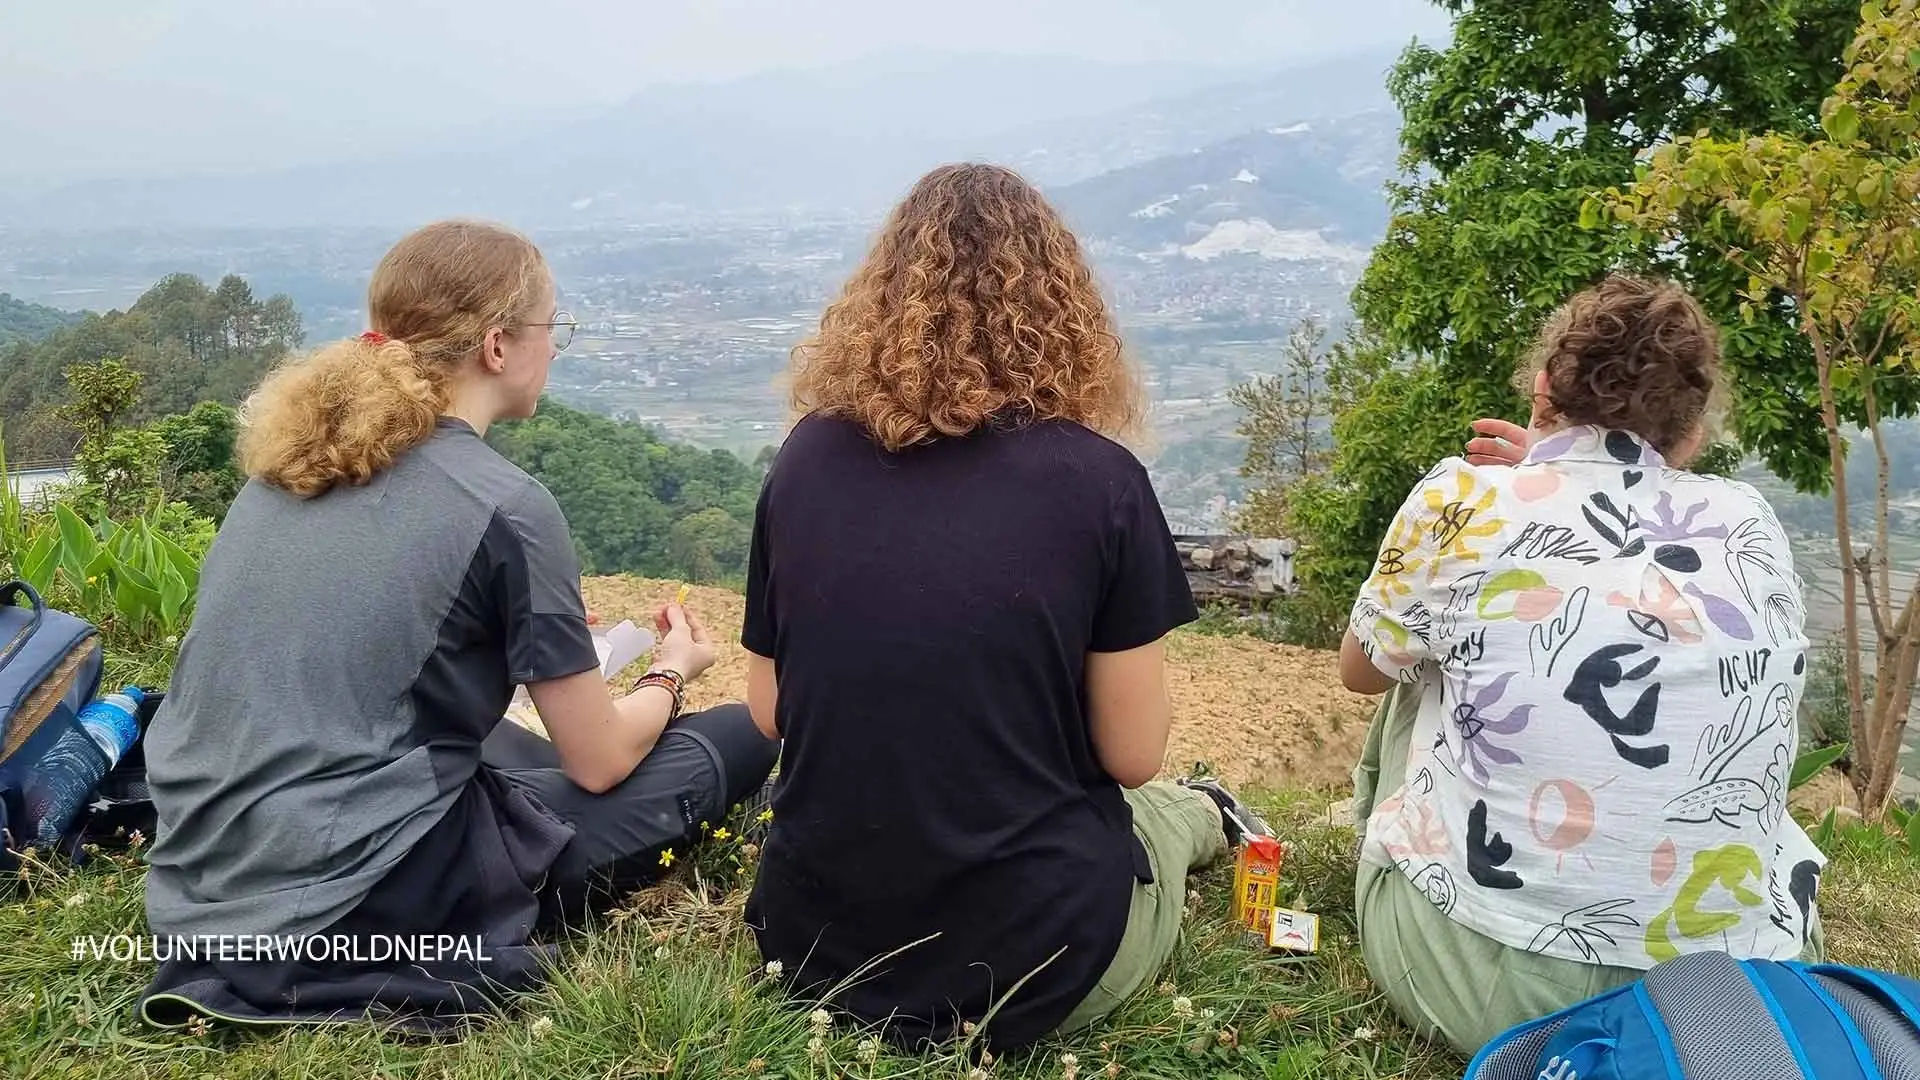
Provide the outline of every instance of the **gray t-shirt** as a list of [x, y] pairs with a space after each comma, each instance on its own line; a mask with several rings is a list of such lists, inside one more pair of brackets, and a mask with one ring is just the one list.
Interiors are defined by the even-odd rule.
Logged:
[[[324, 930], [352, 909], [441, 820], [480, 767], [481, 742], [503, 715], [515, 686], [594, 669], [598, 662], [580, 593], [578, 560], [565, 520], [550, 493], [457, 420], [443, 420], [432, 438], [366, 484], [303, 500], [254, 480], [236, 498], [203, 565], [196, 611], [167, 694], [146, 737], [145, 754], [159, 825], [149, 856], [147, 907], [151, 931], [161, 935], [310, 934]], [[519, 830], [524, 849], [548, 858], [571, 836], [568, 827], [520, 803], [469, 827]]]

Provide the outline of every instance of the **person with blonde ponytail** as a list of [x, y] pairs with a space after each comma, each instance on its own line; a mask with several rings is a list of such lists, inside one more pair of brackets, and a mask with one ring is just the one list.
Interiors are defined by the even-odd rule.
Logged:
[[[539, 986], [555, 954], [535, 938], [658, 876], [672, 855], [763, 785], [779, 753], [741, 704], [682, 714], [683, 689], [713, 664], [716, 648], [697, 617], [677, 603], [661, 607], [651, 670], [625, 695], [609, 694], [581, 596], [578, 556], [553, 495], [484, 442], [492, 423], [534, 414], [554, 359], [573, 334], [541, 252], [517, 232], [484, 223], [440, 222], [407, 235], [381, 261], [369, 285], [370, 332], [284, 363], [244, 402], [238, 452], [249, 479], [230, 508], [203, 566], [194, 621], [144, 744], [158, 832], [148, 855], [146, 906], [151, 932], [168, 946], [141, 1006], [148, 1022], [171, 1027], [199, 1016], [263, 1025], [370, 1017], [426, 1029], [498, 1009], [504, 993]], [[525, 686], [551, 741], [502, 718], [520, 686]]]

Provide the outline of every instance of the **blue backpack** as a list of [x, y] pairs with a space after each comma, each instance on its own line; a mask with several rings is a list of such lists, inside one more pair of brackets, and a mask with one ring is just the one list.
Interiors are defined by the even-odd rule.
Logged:
[[78, 715], [98, 693], [105, 659], [98, 629], [85, 620], [47, 606], [31, 586], [18, 580], [0, 584], [0, 843], [0, 871], [13, 869], [50, 809], [75, 794], [47, 788], [45, 763], [65, 734], [79, 730]]
[[1736, 959], [1723, 952], [1687, 954], [1649, 969], [1641, 979], [1547, 1017], [1511, 1028], [1484, 1047], [1467, 1067], [1468, 1080], [1920, 1080], [1920, 982], [1902, 976], [1848, 966]]

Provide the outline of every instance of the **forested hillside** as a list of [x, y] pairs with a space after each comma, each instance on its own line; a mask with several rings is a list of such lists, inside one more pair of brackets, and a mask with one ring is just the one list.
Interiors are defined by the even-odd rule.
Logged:
[[0, 352], [0, 419], [8, 455], [13, 461], [71, 457], [80, 434], [55, 411], [70, 398], [65, 371], [72, 365], [113, 358], [140, 375], [136, 398], [122, 419], [137, 426], [187, 411], [202, 400], [235, 404], [288, 349], [300, 346], [304, 336], [296, 308], [284, 294], [258, 301], [243, 278], [229, 275], [211, 289], [195, 276], [175, 274], [161, 280], [127, 310], [85, 314], [39, 341], [17, 341]]
[[79, 316], [57, 309], [20, 300], [4, 292], [0, 292], [0, 346], [19, 340], [37, 340], [79, 320]]
[[[22, 338], [0, 349], [0, 439], [11, 462], [93, 456], [105, 469], [133, 476], [130, 487], [157, 482], [171, 499], [217, 523], [243, 480], [233, 460], [235, 408], [273, 365], [303, 344], [306, 334], [291, 300], [282, 294], [259, 301], [243, 278], [229, 275], [211, 289], [191, 275], [175, 274], [161, 280], [126, 311], [80, 314], [38, 341]], [[742, 573], [761, 469], [723, 451], [704, 451], [665, 440], [649, 429], [582, 412], [547, 399], [534, 419], [495, 426], [488, 441], [551, 489], [569, 517], [586, 573], [642, 573], [711, 583], [736, 579]], [[85, 451], [83, 431], [107, 432]]]
[[491, 444], [550, 488], [569, 520], [587, 574], [630, 572], [711, 582], [735, 578], [743, 571], [762, 469], [722, 450], [705, 451], [665, 440], [649, 429], [573, 409], [547, 398], [534, 418], [496, 426], [487, 436]]

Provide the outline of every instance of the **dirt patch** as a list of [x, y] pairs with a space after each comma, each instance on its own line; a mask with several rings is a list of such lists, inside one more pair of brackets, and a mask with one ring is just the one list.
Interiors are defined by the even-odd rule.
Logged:
[[[1203, 760], [1230, 784], [1241, 786], [1321, 788], [1338, 791], [1348, 788], [1375, 701], [1340, 689], [1336, 654], [1267, 643], [1253, 639], [1178, 632], [1169, 640], [1169, 686], [1175, 717], [1164, 772], [1177, 776]], [[738, 639], [745, 597], [730, 590], [694, 587], [686, 604], [721, 642], [716, 666], [688, 689], [689, 705], [696, 708], [744, 699], [746, 660]], [[627, 618], [650, 628], [654, 613], [676, 593], [679, 583], [624, 577], [588, 579], [584, 584], [586, 600], [605, 626]], [[629, 682], [641, 667], [624, 675]]]

